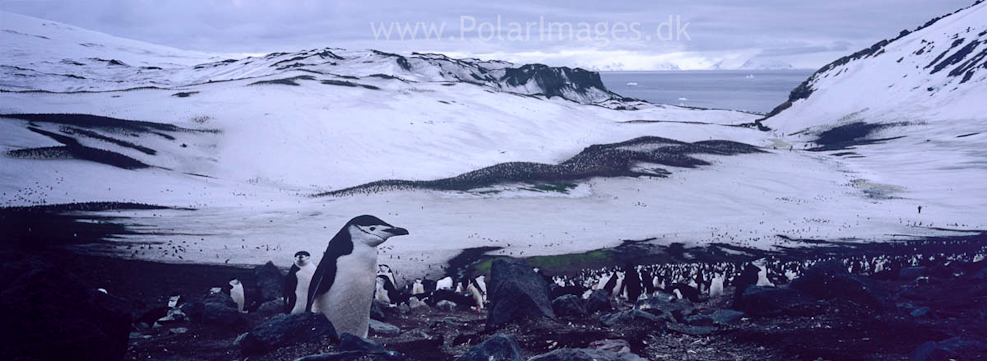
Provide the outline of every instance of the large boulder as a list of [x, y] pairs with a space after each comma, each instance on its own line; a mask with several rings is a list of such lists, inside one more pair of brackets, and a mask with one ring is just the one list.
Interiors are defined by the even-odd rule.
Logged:
[[238, 344], [244, 355], [254, 355], [266, 353], [280, 347], [299, 343], [320, 342], [324, 339], [329, 339], [334, 341], [338, 339], [335, 329], [329, 320], [320, 313], [299, 313], [301, 314], [279, 315], [253, 328], [238, 340]]
[[282, 297], [284, 277], [279, 269], [270, 260], [266, 264], [256, 267], [253, 271], [260, 299], [258, 303], [261, 303]]
[[628, 352], [619, 353], [611, 351], [591, 349], [560, 349], [545, 354], [539, 355], [529, 359], [528, 361], [645, 361], [645, 359], [635, 354]]
[[401, 331], [399, 327], [371, 318], [369, 322], [369, 328], [375, 335], [384, 336], [395, 336], [400, 335]]
[[612, 310], [613, 307], [609, 297], [609, 293], [605, 290], [594, 290], [585, 301], [584, 306], [587, 313], [606, 312]]
[[786, 288], [782, 288], [758, 286], [750, 286], [745, 289], [741, 296], [742, 302], [742, 311], [748, 314], [756, 316], [769, 316], [781, 314], [796, 306], [810, 302], [811, 299], [801, 294], [798, 290]]
[[190, 317], [193, 322], [198, 322], [207, 326], [222, 327], [236, 326], [246, 324], [246, 318], [238, 310], [237, 305], [230, 296], [224, 293], [210, 293], [205, 296], [193, 302], [186, 303], [181, 306], [181, 310]]
[[500, 258], [493, 261], [491, 269], [491, 280], [488, 286], [488, 294], [491, 304], [488, 311], [487, 328], [494, 329], [514, 320], [530, 317], [546, 317], [554, 320], [555, 316], [549, 297], [549, 288], [547, 282], [522, 261], [511, 258]]
[[739, 311], [727, 309], [721, 309], [713, 312], [710, 316], [715, 324], [720, 325], [727, 325], [732, 324], [740, 320], [744, 315], [744, 313]]
[[128, 347], [128, 338], [132, 320], [128, 304], [120, 298], [98, 291], [96, 287], [40, 259], [33, 258], [23, 261], [3, 264], [0, 268], [0, 307], [4, 314], [0, 327], [0, 360], [39, 359], [122, 360]]
[[686, 299], [675, 299], [671, 300], [666, 296], [661, 295], [640, 300], [636, 303], [635, 308], [656, 314], [664, 314], [667, 320], [683, 322], [687, 316], [692, 315], [695, 311], [695, 307], [693, 303]]
[[650, 313], [637, 309], [631, 309], [619, 312], [605, 315], [600, 318], [601, 323], [606, 326], [611, 326], [639, 321], [650, 322], [658, 322], [662, 319]]
[[818, 263], [807, 269], [802, 276], [792, 281], [791, 288], [798, 290], [804, 294], [820, 299], [845, 299], [874, 308], [883, 308], [888, 306], [886, 291], [881, 288], [880, 284], [872, 280], [851, 275], [840, 260], [832, 260]]
[[587, 312], [583, 305], [583, 300], [576, 296], [571, 294], [567, 294], [553, 300], [552, 303], [553, 310], [558, 317], [582, 317], [587, 315]]
[[519, 361], [523, 360], [520, 346], [512, 336], [503, 334], [497, 334], [486, 341], [472, 348], [466, 353], [458, 358], [457, 361]]

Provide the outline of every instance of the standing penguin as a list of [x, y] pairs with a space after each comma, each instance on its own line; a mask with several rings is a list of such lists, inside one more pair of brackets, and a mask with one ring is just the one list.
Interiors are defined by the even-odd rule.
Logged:
[[347, 333], [366, 338], [368, 333], [371, 304], [376, 287], [377, 251], [376, 247], [392, 236], [407, 235], [408, 231], [402, 228], [395, 227], [373, 216], [362, 215], [352, 219], [331, 239], [311, 281], [306, 309], [315, 312], [321, 312], [330, 320], [339, 334]]
[[295, 259], [291, 268], [288, 274], [285, 278], [283, 287], [284, 307], [284, 312], [288, 314], [296, 314], [305, 312], [305, 306], [307, 305], [309, 284], [317, 267], [310, 260], [310, 253], [301, 250], [294, 255]]
[[626, 275], [623, 282], [627, 297], [627, 300], [632, 303], [637, 302], [637, 301], [641, 294], [642, 288], [640, 276], [636, 267], [631, 264], [627, 264], [626, 268]]
[[238, 312], [244, 312], [245, 300], [245, 295], [243, 285], [238, 279], [234, 279], [228, 282], [232, 287], [230, 293], [231, 297], [238, 307]]

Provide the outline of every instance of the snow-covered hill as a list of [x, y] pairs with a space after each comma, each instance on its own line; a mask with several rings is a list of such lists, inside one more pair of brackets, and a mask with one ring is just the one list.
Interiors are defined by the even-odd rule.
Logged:
[[980, 0], [973, 5], [951, 14], [934, 19], [913, 31], [902, 31], [897, 37], [879, 42], [870, 47], [835, 61], [823, 67], [792, 92], [788, 101], [772, 111], [765, 124], [789, 133], [820, 126], [826, 127], [841, 122], [851, 122], [856, 119], [865, 119], [869, 122], [915, 122], [960, 121], [984, 118], [984, 95], [987, 91], [987, 4]]
[[[412, 233], [382, 249], [382, 261], [407, 272], [427, 272], [426, 266], [443, 263], [467, 247], [502, 246], [496, 253], [526, 256], [586, 251], [635, 239], [705, 245], [720, 242], [767, 248], [801, 238], [876, 241], [897, 233], [913, 236], [962, 234], [939, 227], [984, 229], [984, 189], [966, 186], [964, 196], [912, 188], [912, 183], [890, 183], [886, 172], [909, 154], [892, 150], [861, 160], [817, 152], [794, 152], [809, 138], [761, 131], [748, 126], [757, 116], [741, 112], [679, 108], [625, 99], [604, 89], [596, 73], [575, 69], [452, 58], [434, 54], [403, 55], [329, 48], [242, 58], [189, 52], [122, 39], [40, 19], [2, 13], [0, 46], [10, 51], [0, 61], [0, 207], [99, 201], [156, 204], [174, 209], [104, 211], [129, 228], [114, 242], [196, 243], [184, 253], [121, 247], [117, 249], [141, 258], [174, 261], [256, 263], [271, 259], [284, 266], [296, 250], [319, 251], [342, 223], [357, 214], [374, 214]], [[979, 171], [937, 169], [937, 177], [976, 176]], [[399, 185], [388, 189], [353, 188], [367, 183]], [[930, 208], [920, 216], [913, 213], [918, 200]], [[950, 197], [948, 202], [931, 202], [935, 197]], [[772, 118], [764, 124], [783, 129]]]

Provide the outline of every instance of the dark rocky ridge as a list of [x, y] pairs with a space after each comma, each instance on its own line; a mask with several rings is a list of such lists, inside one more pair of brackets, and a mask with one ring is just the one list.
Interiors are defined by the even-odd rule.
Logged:
[[338, 196], [359, 193], [369, 193], [402, 189], [469, 190], [500, 184], [522, 182], [560, 182], [587, 179], [593, 177], [633, 177], [650, 176], [663, 177], [670, 173], [666, 169], [654, 167], [644, 170], [634, 168], [641, 163], [686, 168], [710, 165], [705, 161], [688, 155], [693, 154], [735, 155], [764, 152], [754, 146], [736, 142], [720, 140], [703, 141], [691, 143], [653, 136], [646, 136], [618, 143], [589, 146], [571, 158], [556, 165], [526, 162], [503, 163], [448, 178], [428, 181], [384, 180], [334, 191], [319, 193], [314, 196]]

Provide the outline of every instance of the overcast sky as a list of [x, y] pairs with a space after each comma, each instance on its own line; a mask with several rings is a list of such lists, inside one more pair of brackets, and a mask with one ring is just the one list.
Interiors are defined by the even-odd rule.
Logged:
[[[643, 0], [631, 1], [571, 0], [537, 4], [529, 0], [499, 0], [484, 3], [460, 0], [425, 1], [209, 0], [1, 0], [0, 9], [66, 23], [119, 36], [186, 49], [230, 53], [263, 53], [325, 47], [381, 50], [395, 52], [440, 52], [452, 55], [597, 68], [658, 69], [672, 65], [687, 69], [738, 66], [750, 59], [759, 64], [786, 63], [801, 68], [816, 68], [838, 57], [896, 35], [901, 29], [912, 29], [938, 16], [972, 4], [974, 0]], [[401, 41], [398, 27], [407, 30]], [[427, 40], [423, 29], [432, 28]]]

